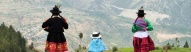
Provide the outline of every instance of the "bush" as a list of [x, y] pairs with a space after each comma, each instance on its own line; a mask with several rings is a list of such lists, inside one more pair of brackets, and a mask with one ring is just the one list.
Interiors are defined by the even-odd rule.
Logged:
[[188, 42], [186, 40], [184, 47], [185, 48], [189, 48]]
[[155, 47], [156, 50], [160, 50], [159, 49], [158, 45], [157, 47]]
[[113, 52], [119, 51], [118, 50], [118, 49], [115, 45], [112, 49]]

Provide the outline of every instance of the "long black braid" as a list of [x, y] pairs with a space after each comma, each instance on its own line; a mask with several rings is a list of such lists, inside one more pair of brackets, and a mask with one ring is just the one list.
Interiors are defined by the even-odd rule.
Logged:
[[51, 15], [51, 18], [53, 18], [53, 15]]
[[60, 14], [58, 15], [62, 18], [63, 18]]
[[[63, 18], [60, 14], [58, 15], [62, 18]], [[51, 17], [52, 19], [54, 15], [52, 15]]]
[[144, 17], [145, 14], [138, 14], [138, 16], [134, 22], [134, 25], [139, 17], [140, 18]]
[[135, 24], [137, 20], [139, 17], [137, 17], [134, 22], [134, 24]]
[[59, 13], [59, 16], [63, 19], [65, 23], [67, 23], [65, 18], [63, 18]]

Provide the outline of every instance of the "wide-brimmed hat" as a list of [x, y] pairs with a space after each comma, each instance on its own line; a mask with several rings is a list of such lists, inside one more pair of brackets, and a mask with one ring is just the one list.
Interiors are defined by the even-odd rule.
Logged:
[[144, 14], [145, 16], [146, 12], [145, 14], [144, 11], [143, 6], [138, 10], [137, 14]]
[[91, 38], [101, 38], [100, 32], [93, 32], [91, 36]]
[[60, 5], [54, 5], [56, 6], [52, 8], [54, 9], [50, 10], [50, 12], [53, 14], [60, 14], [61, 13], [60, 9], [59, 11]]

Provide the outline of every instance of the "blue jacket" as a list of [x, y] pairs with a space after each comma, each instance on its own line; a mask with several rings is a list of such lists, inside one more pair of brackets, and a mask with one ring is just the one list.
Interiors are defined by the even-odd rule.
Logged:
[[102, 51], [106, 50], [106, 48], [103, 42], [100, 38], [94, 38], [90, 43], [89, 47], [88, 52], [104, 52]]

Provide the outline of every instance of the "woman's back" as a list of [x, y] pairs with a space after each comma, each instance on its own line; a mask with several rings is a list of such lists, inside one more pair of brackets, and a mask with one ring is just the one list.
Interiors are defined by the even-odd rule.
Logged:
[[141, 28], [146, 28], [147, 27], [147, 23], [144, 18], [138, 18], [135, 22], [136, 25]]
[[[42, 27], [47, 27], [48, 25], [49, 29], [48, 29], [48, 32], [64, 32], [64, 29], [68, 29], [68, 24], [64, 20], [63, 18], [56, 17], [48, 19], [46, 22], [43, 23]], [[65, 28], [63, 29], [63, 28]]]

